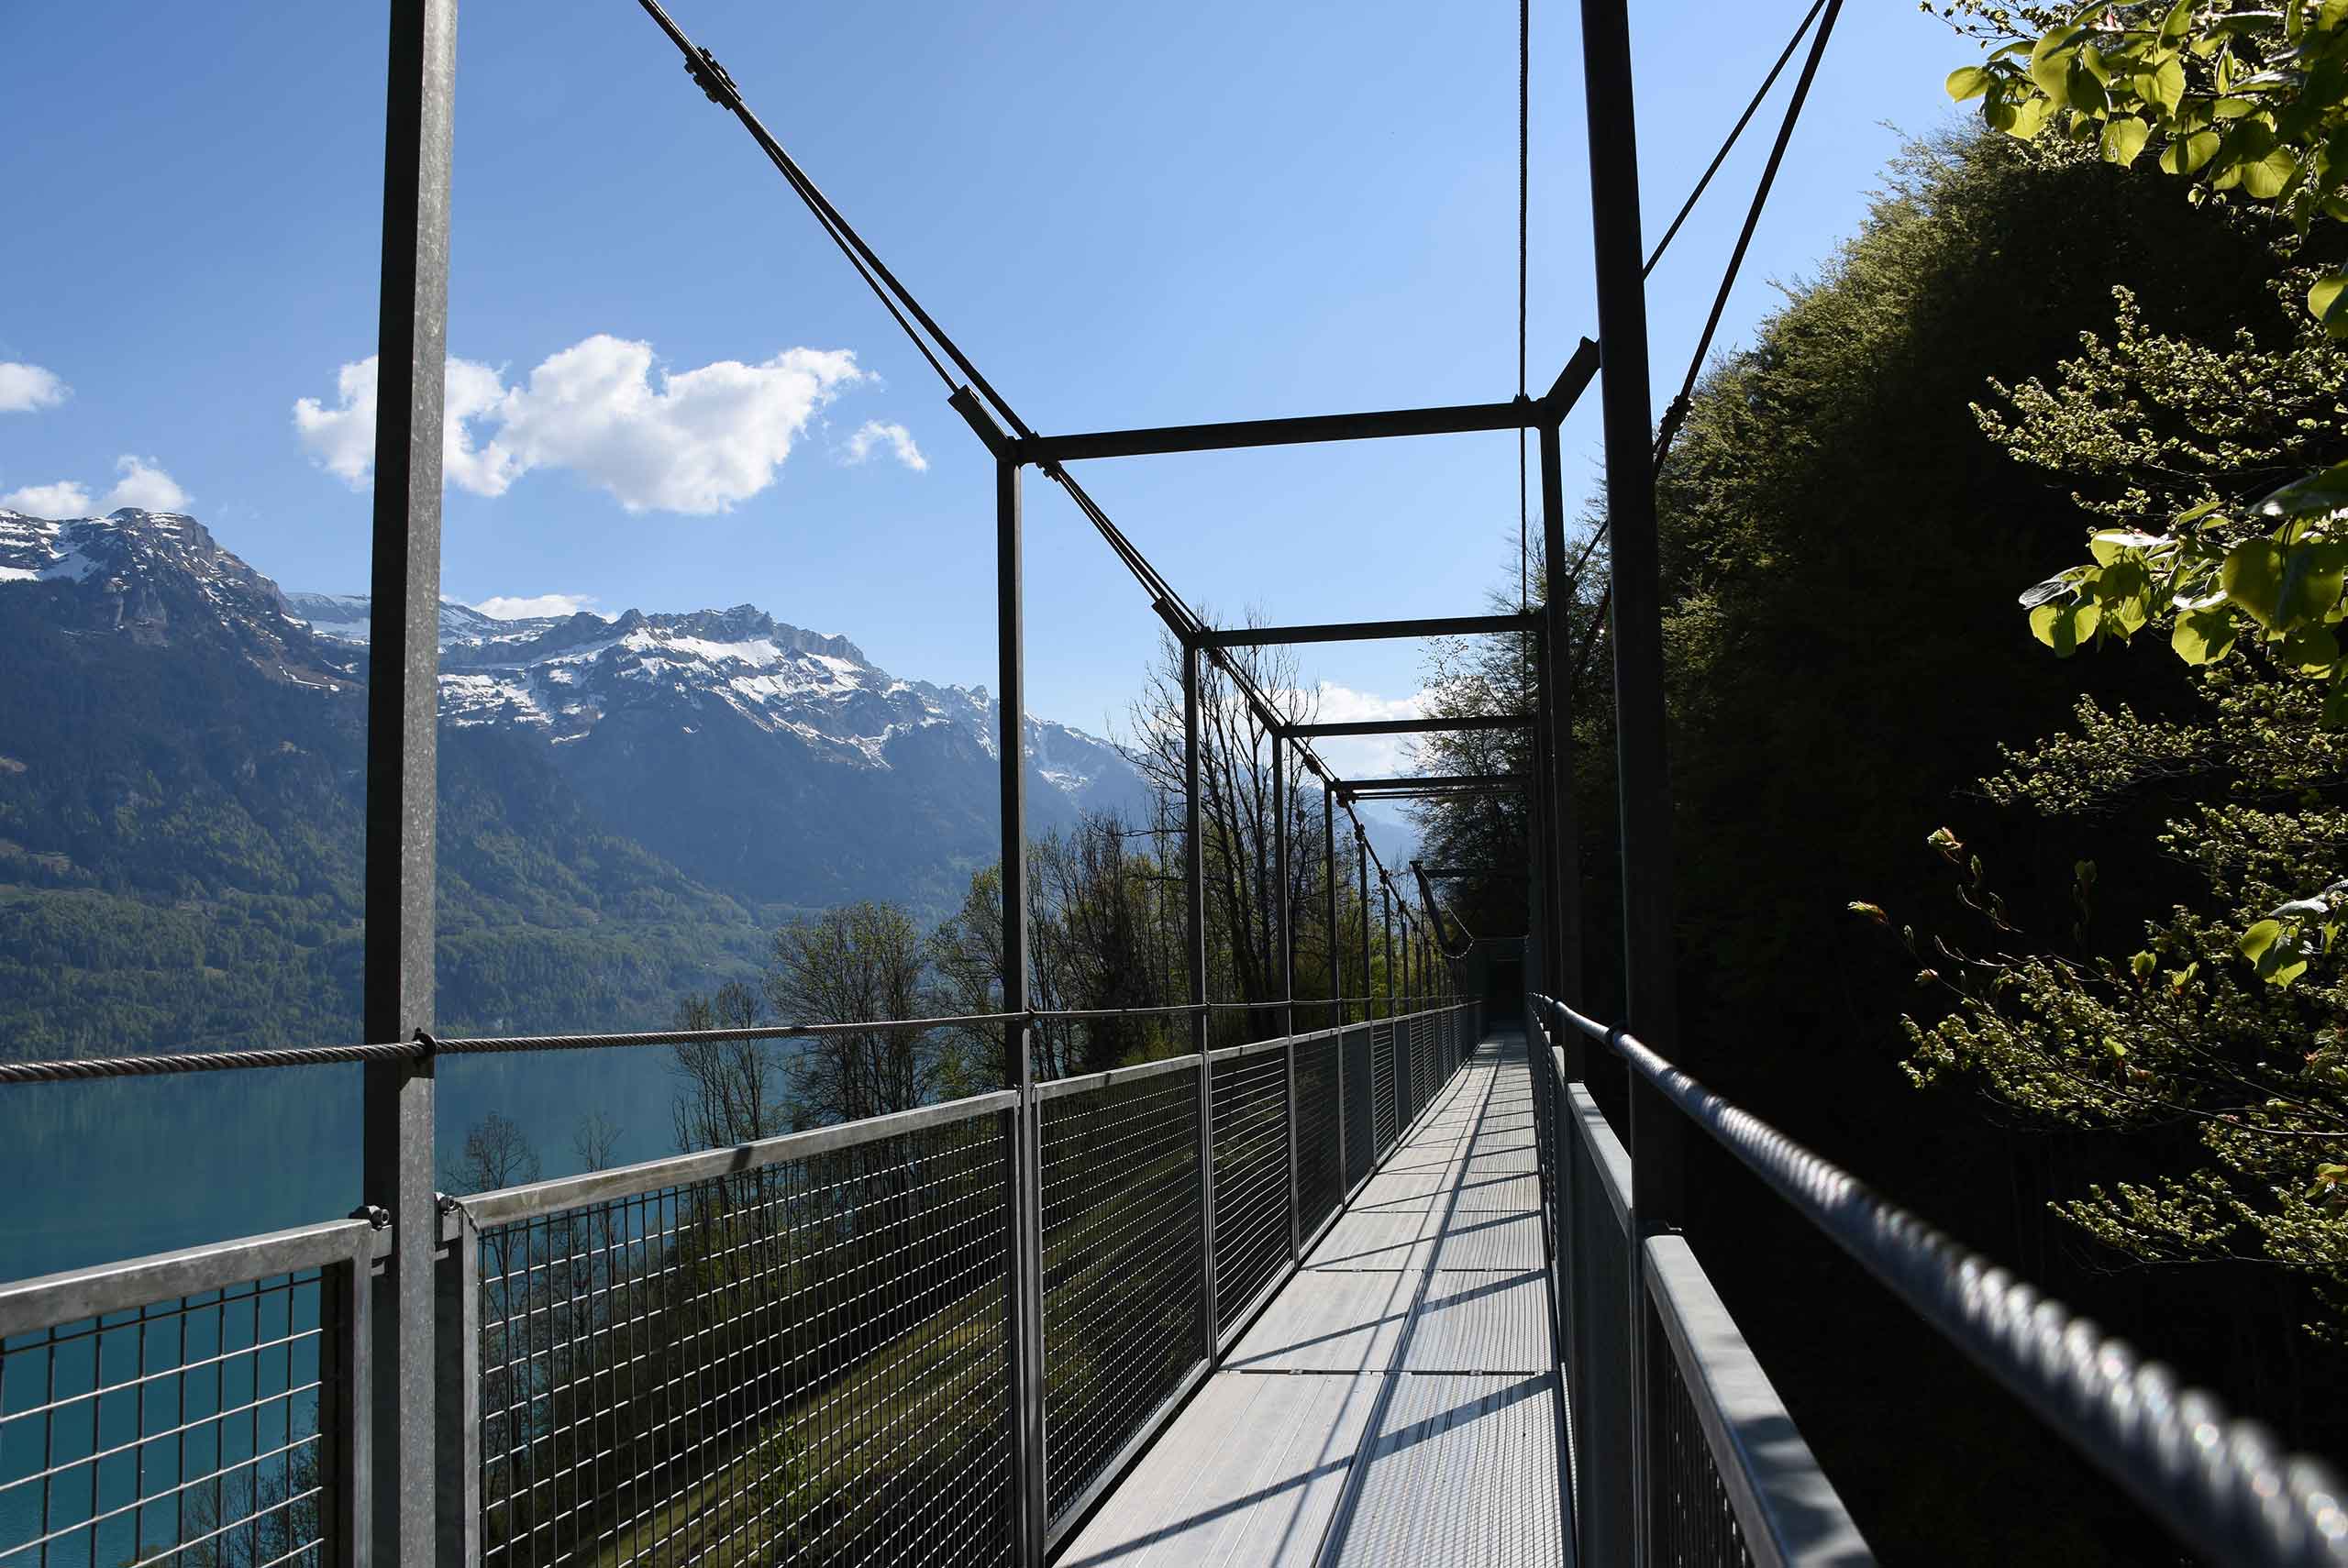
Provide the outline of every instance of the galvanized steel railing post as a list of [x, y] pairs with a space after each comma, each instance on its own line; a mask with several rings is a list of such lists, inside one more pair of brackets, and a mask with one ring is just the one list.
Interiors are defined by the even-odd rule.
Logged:
[[1277, 730], [1271, 734], [1272, 795], [1275, 814], [1274, 916], [1278, 976], [1280, 988], [1279, 1028], [1287, 1043], [1283, 1050], [1289, 1253], [1292, 1261], [1301, 1256], [1299, 1127], [1293, 994], [1294, 982], [1290, 877], [1290, 798], [1287, 745]]
[[[1549, 994], [1566, 998], [1583, 995], [1583, 985], [1578, 826], [1575, 798], [1572, 672], [1567, 656], [1573, 643], [1570, 618], [1572, 587], [1551, 575], [1545, 594], [1540, 675], [1542, 752], [1533, 789], [1545, 823], [1545, 952], [1543, 966]], [[1563, 483], [1559, 425], [1551, 422], [1539, 430], [1545, 558], [1552, 564], [1565, 559]], [[1578, 1041], [1567, 1044], [1567, 1059], [1579, 1077], [1580, 1048]]]
[[446, 1211], [453, 1231], [437, 1270], [436, 1295], [436, 1332], [437, 1353], [437, 1456], [441, 1468], [437, 1540], [440, 1568], [466, 1568], [482, 1561], [482, 1378], [480, 1244], [476, 1224], [459, 1204], [450, 1201]]
[[1193, 1047], [1199, 1055], [1198, 1106], [1202, 1253], [1201, 1330], [1203, 1358], [1212, 1365], [1218, 1360], [1215, 1264], [1214, 1179], [1212, 1103], [1213, 1077], [1206, 1000], [1207, 983], [1203, 849], [1201, 803], [1200, 646], [1185, 636], [1182, 656], [1184, 721], [1184, 871]]
[[[1041, 1568], [1046, 1556], [1047, 1438], [1045, 1419], [1039, 1144], [1030, 1023], [1024, 1015], [1004, 1025], [1003, 1084], [1021, 1097], [1006, 1113], [1010, 1259], [1009, 1298], [1014, 1540], [1021, 1562]], [[1005, 454], [996, 463], [999, 664], [998, 742], [1001, 801], [1002, 978], [1004, 1012], [1025, 1015], [1030, 1008], [1024, 819], [1026, 776], [1024, 762], [1024, 603], [1021, 476], [1019, 460]]]
[[[1670, 806], [1662, 673], [1659, 563], [1631, 50], [1626, 0], [1582, 0], [1584, 75], [1590, 151], [1592, 225], [1600, 332], [1613, 613], [1627, 1007], [1630, 1028], [1667, 1052], [1677, 1041], [1670, 882]], [[1635, 1223], [1626, 1310], [1634, 1314], [1634, 1426], [1633, 1447], [1640, 1562], [1653, 1561], [1651, 1527], [1653, 1369], [1640, 1265], [1644, 1235], [1676, 1230], [1682, 1205], [1682, 1132], [1673, 1109], [1654, 1089], [1634, 1080], [1630, 1088], [1628, 1125]]]
[[324, 1310], [334, 1313], [324, 1345], [332, 1358], [332, 1371], [321, 1370], [317, 1427], [321, 1432], [333, 1434], [334, 1530], [327, 1561], [338, 1568], [369, 1568], [374, 1529], [369, 1493], [372, 1483], [371, 1332], [370, 1320], [374, 1287], [368, 1259], [362, 1253], [345, 1261], [327, 1273], [332, 1288], [320, 1291]]
[[1324, 778], [1322, 790], [1325, 864], [1324, 893], [1330, 994], [1333, 999], [1330, 1024], [1336, 1033], [1336, 1133], [1338, 1187], [1341, 1194], [1349, 1188], [1346, 1133], [1346, 1060], [1342, 944], [1339, 922], [1334, 793]]
[[1360, 970], [1362, 984], [1361, 1000], [1362, 1021], [1366, 1025], [1373, 1020], [1374, 990], [1371, 978], [1371, 944], [1368, 916], [1368, 849], [1364, 832], [1357, 820], [1352, 824], [1356, 845], [1360, 917]]
[[[395, 0], [390, 8], [371, 560], [371, 668], [368, 694], [362, 1029], [368, 1041], [409, 1041], [434, 1021], [437, 650], [447, 298], [456, 8], [454, 0]], [[371, 1460], [398, 1483], [372, 1489], [372, 1555], [379, 1568], [422, 1568], [436, 1553], [434, 1477], [449, 1480], [435, 1452], [434, 1261], [439, 1228], [435, 1189], [433, 1066], [429, 1057], [368, 1065], [363, 1075], [361, 1199], [392, 1216], [393, 1248], [371, 1308]]]

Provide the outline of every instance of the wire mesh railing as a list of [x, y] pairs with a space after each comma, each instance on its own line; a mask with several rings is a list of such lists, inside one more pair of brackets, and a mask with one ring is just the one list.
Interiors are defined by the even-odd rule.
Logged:
[[[1065, 1536], [1162, 1427], [1403, 1132], [1394, 1066], [1414, 1019], [1379, 1024], [1386, 1064], [1384, 1136], [1372, 1130], [1371, 1026], [1306, 1033], [717, 1149], [442, 1200], [431, 1297], [441, 1360], [428, 1374], [446, 1474], [401, 1487], [429, 1498], [442, 1560], [503, 1568], [697, 1562], [978, 1563], [1016, 1560], [1029, 1475], [1051, 1542]], [[375, 1357], [404, 1332], [388, 1216], [367, 1216], [0, 1286], [0, 1568], [85, 1568], [166, 1560], [194, 1568], [329, 1568], [362, 1562], [377, 1532], [371, 1385]], [[1043, 1364], [1032, 1395], [1023, 1392], [1014, 1347], [1025, 1244], [1035, 1246]], [[1475, 1007], [1462, 1002], [1425, 1014], [1418, 1037], [1472, 1036]], [[1218, 1226], [1211, 1265], [1202, 1244], [1208, 1190]], [[1421, 1070], [1429, 1093], [1461, 1054]], [[1019, 1440], [1027, 1399], [1041, 1445]]]
[[533, 1568], [568, 1562], [997, 1562], [1007, 1546], [1010, 1434], [1000, 1383], [1007, 1349], [1009, 1122], [995, 1097], [856, 1126], [855, 1140], [803, 1134], [728, 1152], [736, 1167], [701, 1176], [690, 1158], [637, 1168], [636, 1190], [609, 1198], [557, 1182], [466, 1206], [479, 1300], [480, 1561], [489, 1568]]
[[1286, 1154], [1286, 1043], [1217, 1052], [1213, 1080], [1213, 1120], [1216, 1333], [1219, 1344], [1235, 1331], [1289, 1255], [1289, 1181]]
[[1349, 1193], [1368, 1176], [1376, 1163], [1379, 1148], [1375, 1131], [1371, 1026], [1357, 1023], [1342, 1031], [1340, 1040], [1346, 1190]]
[[199, 1568], [330, 1568], [344, 1563], [370, 1503], [364, 1452], [369, 1267], [383, 1237], [371, 1220], [351, 1220], [0, 1286], [0, 1563], [9, 1568], [93, 1568], [110, 1563], [167, 1563]]
[[1372, 1094], [1372, 1144], [1381, 1151], [1392, 1143], [1398, 1128], [1397, 1084], [1392, 1023], [1377, 1021], [1369, 1026], [1370, 1080]]
[[1080, 1507], [1091, 1488], [1113, 1473], [1132, 1441], [1182, 1390], [1187, 1375], [1202, 1364], [1201, 1195], [1197, 1121], [1199, 1060], [1194, 1055], [1125, 1077], [1043, 1087], [1041, 1150], [1047, 1507], [1055, 1524]]
[[1298, 1225], [1301, 1237], [1310, 1237], [1340, 1209], [1348, 1184], [1344, 1174], [1346, 1150], [1341, 1143], [1340, 1038], [1333, 1030], [1300, 1039], [1296, 1050], [1297, 1174]]

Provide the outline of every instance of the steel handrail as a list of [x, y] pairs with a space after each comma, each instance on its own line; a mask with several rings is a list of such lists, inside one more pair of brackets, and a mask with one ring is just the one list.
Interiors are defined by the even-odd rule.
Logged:
[[2228, 1563], [2348, 1564], [2348, 1494], [2327, 1464], [2310, 1456], [2287, 1454], [2257, 1423], [2233, 1418], [2213, 1395], [2180, 1386], [2171, 1372], [1875, 1191], [1851, 1174], [1700, 1083], [1620, 1026], [1607, 1027], [1545, 996], [1535, 1002], [1606, 1047], [1922, 1318], [2025, 1403], [2071, 1444], [2193, 1548]]

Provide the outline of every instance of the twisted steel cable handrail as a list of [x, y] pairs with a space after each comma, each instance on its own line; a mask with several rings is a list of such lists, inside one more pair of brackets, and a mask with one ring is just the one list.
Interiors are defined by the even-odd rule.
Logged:
[[75, 1081], [274, 1067], [420, 1060], [431, 1056], [728, 1043], [986, 1026], [1018, 1021], [1079, 1021], [1194, 1013], [1210, 1004], [1180, 1004], [1133, 1008], [1036, 1010], [841, 1022], [786, 1022], [730, 1028], [477, 1037], [426, 1036], [414, 1041], [326, 1046], [267, 1047], [238, 1051], [193, 1052], [0, 1063], [0, 1085]]
[[2286, 1565], [2348, 1563], [2348, 1493], [2328, 1465], [2313, 1457], [2288, 1454], [2256, 1423], [2232, 1418], [2215, 1397], [2179, 1386], [2171, 1372], [1945, 1234], [1767, 1123], [1706, 1088], [1619, 1026], [1610, 1028], [1545, 995], [1534, 1003], [1610, 1050], [1940, 1333], [1976, 1361], [2183, 1540], [2222, 1562]]

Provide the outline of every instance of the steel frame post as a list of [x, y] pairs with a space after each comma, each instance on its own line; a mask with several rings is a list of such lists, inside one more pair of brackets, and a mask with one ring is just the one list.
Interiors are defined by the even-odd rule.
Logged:
[[1363, 1021], [1366, 1025], [1373, 1021], [1375, 998], [1371, 971], [1371, 945], [1368, 919], [1368, 854], [1365, 833], [1357, 820], [1353, 825], [1357, 854], [1360, 918], [1360, 952], [1363, 995], [1360, 1003]]
[[482, 1429], [480, 1394], [482, 1378], [480, 1244], [478, 1229], [472, 1218], [459, 1205], [450, 1210], [454, 1234], [438, 1265], [436, 1296], [436, 1330], [440, 1372], [437, 1414], [437, 1456], [442, 1468], [438, 1487], [440, 1505], [437, 1525], [437, 1560], [440, 1568], [471, 1568], [482, 1560], [481, 1513]]
[[[429, 1032], [434, 1020], [438, 596], [456, 0], [396, 0], [390, 6], [371, 558], [373, 619], [368, 717], [362, 1032], [370, 1042], [406, 1041]], [[363, 1070], [361, 1200], [389, 1212], [395, 1229], [392, 1252], [371, 1303], [371, 1461], [395, 1484], [371, 1486], [371, 1560], [381, 1568], [420, 1568], [435, 1559], [438, 1485], [451, 1482], [436, 1456], [435, 1258], [440, 1227], [435, 1182], [433, 1065], [428, 1053], [417, 1060], [371, 1064]]]
[[[1013, 1409], [1013, 1538], [1021, 1562], [1038, 1568], [1045, 1562], [1047, 1441], [1044, 1395], [1039, 1141], [1030, 1021], [1023, 1016], [1004, 1024], [1003, 1083], [1021, 1096], [1008, 1116], [1010, 1233], [1013, 1247], [1011, 1286], [1011, 1364]], [[996, 461], [999, 668], [998, 756], [1000, 776], [1003, 1011], [1024, 1015], [1030, 1009], [1024, 815], [1026, 790], [1024, 759], [1024, 581], [1021, 464], [1006, 455]]]
[[1324, 781], [1322, 792], [1324, 843], [1324, 894], [1329, 982], [1332, 999], [1330, 1024], [1337, 1032], [1336, 1047], [1337, 1166], [1341, 1194], [1349, 1187], [1346, 1127], [1346, 1097], [1344, 991], [1335, 837], [1334, 792]]
[[1288, 1185], [1288, 1230], [1291, 1261], [1301, 1257], [1299, 1127], [1293, 994], [1294, 978], [1290, 875], [1290, 791], [1288, 745], [1277, 729], [1271, 735], [1275, 839], [1273, 909], [1276, 936], [1276, 956], [1280, 989], [1279, 1027], [1286, 1043], [1283, 1053]]
[[[1546, 734], [1545, 753], [1536, 772], [1534, 793], [1544, 797], [1549, 831], [1544, 842], [1549, 874], [1545, 880], [1550, 953], [1545, 965], [1552, 996], [1563, 999], [1584, 996], [1577, 810], [1575, 801], [1572, 671], [1567, 656], [1572, 646], [1571, 585], [1559, 580], [1566, 551], [1560, 428], [1553, 422], [1538, 431], [1543, 504], [1543, 535], [1546, 576], [1543, 633], [1537, 644], [1551, 651], [1543, 661], [1540, 688]], [[1568, 1066], [1577, 1079], [1581, 1074], [1578, 1036], [1567, 1045]]]
[[1195, 641], [1185, 637], [1182, 657], [1184, 722], [1184, 872], [1193, 1045], [1199, 1056], [1198, 1116], [1202, 1231], [1202, 1340], [1203, 1356], [1211, 1366], [1219, 1363], [1215, 1267], [1214, 1180], [1212, 1106], [1213, 1074], [1208, 1024], [1203, 848], [1201, 803], [1201, 649]]
[[[1632, 59], [1627, 0], [1581, 0], [1585, 94], [1589, 128], [1593, 247], [1602, 363], [1605, 468], [1611, 530], [1627, 1025], [1653, 1048], [1669, 1054], [1677, 1044], [1670, 878], [1670, 805], [1661, 655], [1659, 562]], [[1633, 1176], [1633, 1245], [1626, 1309], [1632, 1314], [1634, 1528], [1639, 1562], [1654, 1560], [1652, 1415], [1656, 1385], [1642, 1265], [1645, 1237], [1678, 1229], [1683, 1206], [1682, 1130], [1676, 1111], [1657, 1092], [1631, 1076], [1626, 1129]]]

